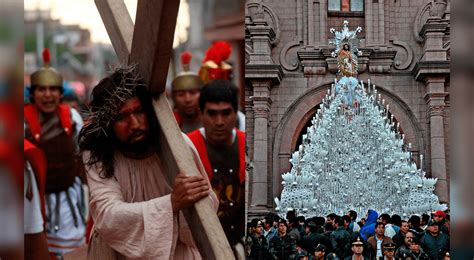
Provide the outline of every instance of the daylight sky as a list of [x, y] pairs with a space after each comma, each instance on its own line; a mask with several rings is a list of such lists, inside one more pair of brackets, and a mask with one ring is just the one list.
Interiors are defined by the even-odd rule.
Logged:
[[[64, 24], [77, 24], [86, 29], [90, 29], [92, 41], [103, 43], [110, 43], [110, 41], [98, 11], [93, 0], [24, 0], [24, 6], [25, 10], [36, 10], [38, 7], [43, 10], [50, 9], [52, 18], [55, 19], [59, 19]], [[189, 26], [189, 9], [186, 1], [181, 1], [181, 4], [178, 16], [177, 30], [175, 34], [175, 45], [177, 45], [176, 38], [186, 39], [187, 32], [186, 30]], [[125, 3], [131, 15], [133, 22], [135, 19], [137, 0], [124, 0]]]

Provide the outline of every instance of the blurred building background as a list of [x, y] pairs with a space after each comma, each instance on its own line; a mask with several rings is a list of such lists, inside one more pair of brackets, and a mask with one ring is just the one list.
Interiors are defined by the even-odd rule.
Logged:
[[[64, 2], [53, 0], [25, 0], [24, 74], [25, 86], [29, 86], [29, 75], [42, 66], [42, 58], [41, 53], [43, 48], [49, 48], [51, 52], [51, 64], [63, 75], [66, 87], [71, 87], [83, 102], [86, 102], [92, 87], [112, 69], [118, 65], [116, 55], [105, 32], [105, 28], [93, 1], [85, 3], [79, 0], [69, 1], [69, 5], [77, 5], [76, 9], [64, 6]], [[191, 70], [198, 71], [207, 49], [214, 41], [221, 40], [228, 41], [232, 47], [232, 53], [228, 62], [233, 66], [232, 81], [243, 90], [243, 54], [244, 32], [244, 0], [221, 1], [211, 0], [182, 0], [175, 34], [174, 51], [169, 70], [167, 89], [173, 79], [182, 69], [179, 55], [184, 51], [190, 51], [193, 55]], [[124, 0], [134, 21], [135, 16], [137, 0]], [[75, 25], [73, 17], [77, 13], [81, 13], [88, 22], [78, 19]], [[244, 99], [242, 90], [242, 104]]]
[[84, 101], [86, 101], [88, 90], [101, 78], [105, 76], [108, 68], [118, 61], [111, 45], [107, 43], [92, 42], [90, 31], [78, 25], [70, 25], [62, 24], [61, 20], [52, 18], [50, 10], [26, 10], [25, 14], [24, 63], [25, 85], [29, 87], [29, 76], [39, 68], [43, 66], [42, 53], [43, 48], [49, 48], [51, 52], [51, 65], [59, 71], [63, 76], [65, 80], [65, 85], [74, 89], [75, 93]]
[[179, 73], [182, 69], [180, 62], [180, 54], [184, 51], [188, 50], [194, 55], [191, 64], [190, 69], [196, 72], [198, 71], [207, 49], [214, 41], [223, 40], [228, 41], [232, 47], [232, 53], [229, 62], [233, 67], [232, 76], [232, 80], [241, 90], [241, 107], [243, 110], [244, 94], [243, 88], [244, 84], [244, 39], [245, 35], [244, 30], [244, 14], [245, 0], [231, 0], [227, 1], [207, 0], [187, 0], [189, 7], [189, 12], [190, 24], [188, 30], [188, 39], [176, 47], [174, 55], [173, 72], [170, 67], [170, 73]]

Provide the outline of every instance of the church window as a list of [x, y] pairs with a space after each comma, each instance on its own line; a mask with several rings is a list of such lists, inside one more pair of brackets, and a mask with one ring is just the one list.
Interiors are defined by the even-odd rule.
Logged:
[[350, 5], [351, 11], [358, 12], [363, 12], [364, 10], [364, 4], [363, 0], [351, 0], [350, 3], [351, 1]]
[[328, 5], [328, 11], [331, 12], [363, 12], [364, 10], [364, 0], [329, 0]]
[[328, 9], [330, 11], [340, 11], [341, 9], [341, 0], [329, 0]]

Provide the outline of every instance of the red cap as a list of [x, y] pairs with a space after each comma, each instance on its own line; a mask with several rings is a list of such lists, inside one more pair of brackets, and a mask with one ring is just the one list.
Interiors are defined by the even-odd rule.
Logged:
[[440, 216], [444, 218], [446, 217], [446, 213], [440, 210], [437, 211], [433, 214], [436, 216]]

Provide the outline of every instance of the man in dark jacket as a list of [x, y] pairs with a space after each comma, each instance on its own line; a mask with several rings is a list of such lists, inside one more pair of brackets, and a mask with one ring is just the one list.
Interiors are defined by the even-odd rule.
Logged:
[[344, 258], [349, 254], [345, 252], [346, 245], [350, 243], [350, 240], [351, 236], [344, 226], [344, 220], [339, 216], [338, 216], [334, 219], [335, 227], [336, 229], [331, 233], [330, 237], [331, 245], [333, 249], [333, 251], [337, 256], [339, 258]]
[[408, 221], [410, 228], [410, 229], [414, 234], [416, 238], [417, 236], [420, 240], [424, 234], [424, 230], [420, 228], [421, 217], [420, 219], [420, 217], [416, 215], [412, 215], [409, 219]]
[[420, 245], [421, 245], [421, 240], [415, 237], [414, 238], [411, 244], [410, 245], [410, 250], [407, 254], [402, 257], [402, 259], [406, 259], [410, 258], [416, 260], [426, 260], [430, 259], [426, 253], [423, 250]]
[[414, 233], [410, 231], [409, 231], [405, 234], [404, 243], [398, 247], [395, 253], [395, 258], [397, 259], [401, 258], [403, 259], [407, 256], [410, 251], [410, 246], [414, 238]]
[[446, 223], [446, 213], [440, 210], [437, 210], [433, 215], [433, 221], [437, 224], [438, 224], [440, 232], [445, 234], [449, 236], [449, 229]]
[[353, 210], [349, 210], [347, 214], [346, 215], [350, 216], [351, 220], [351, 221], [348, 228], [349, 233], [358, 232], [360, 232], [361, 227], [360, 227], [356, 221], [357, 217], [357, 212]]
[[248, 251], [247, 259], [250, 260], [263, 260], [270, 259], [268, 248], [269, 250], [269, 245], [267, 240], [263, 234], [263, 232], [262, 221], [258, 221], [254, 227], [254, 232], [250, 235], [247, 237], [246, 241], [247, 253]]
[[298, 217], [290, 217], [288, 220], [288, 228], [287, 232], [288, 234], [293, 240], [298, 241], [301, 239], [300, 232], [299, 222], [297, 218]]
[[399, 231], [396, 235], [392, 237], [393, 242], [399, 247], [403, 245], [404, 243], [405, 237], [407, 233], [408, 231], [409, 233], [409, 225], [407, 221], [403, 220], [401, 223], [401, 226]]
[[447, 251], [449, 251], [449, 236], [443, 233], [439, 233], [439, 227], [437, 223], [433, 221], [430, 221], [427, 228], [427, 232], [423, 236], [421, 240], [421, 245], [423, 249], [428, 255], [432, 259], [443, 259]]
[[304, 249], [309, 252], [313, 249], [315, 245], [321, 244], [324, 245], [325, 251], [327, 252], [331, 252], [331, 250], [327, 250], [327, 248], [330, 248], [330, 242], [328, 238], [322, 234], [318, 233], [317, 232], [317, 228], [318, 228], [315, 222], [311, 221], [307, 224], [306, 229], [306, 235], [302, 237], [301, 242], [302, 240], [302, 245], [306, 246], [305, 247]]
[[273, 257], [273, 259], [278, 260], [285, 260], [294, 259], [296, 252], [296, 243], [294, 239], [293, 239], [286, 233], [287, 229], [287, 224], [285, 219], [280, 219], [278, 225], [278, 234], [271, 239], [270, 244], [270, 253]]
[[313, 248], [314, 249], [310, 251], [311, 255], [309, 259], [314, 260], [325, 260], [326, 258], [326, 247], [322, 244], [317, 244], [317, 246]]

